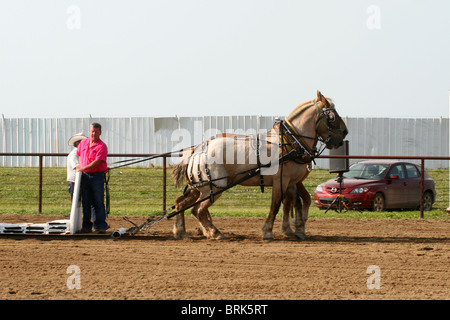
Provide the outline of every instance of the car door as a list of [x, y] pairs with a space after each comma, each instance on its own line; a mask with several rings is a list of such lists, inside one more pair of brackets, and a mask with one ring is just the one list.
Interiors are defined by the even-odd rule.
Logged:
[[399, 208], [407, 205], [408, 201], [406, 174], [405, 169], [403, 164], [398, 164], [393, 166], [388, 174], [388, 183], [386, 193], [386, 203], [387, 207], [392, 208]]
[[421, 177], [420, 172], [416, 166], [412, 164], [405, 164], [406, 173], [407, 177], [406, 182], [406, 192], [408, 200], [406, 205], [409, 207], [419, 207], [421, 198], [420, 191], [420, 183]]

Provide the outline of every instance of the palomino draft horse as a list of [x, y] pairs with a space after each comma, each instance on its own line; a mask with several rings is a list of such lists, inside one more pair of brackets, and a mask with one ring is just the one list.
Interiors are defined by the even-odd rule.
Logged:
[[[188, 183], [184, 194], [176, 199], [175, 206], [180, 213], [176, 216], [173, 232], [176, 239], [187, 237], [183, 209], [193, 205], [191, 212], [198, 220], [203, 234], [209, 239], [225, 239], [224, 235], [213, 225], [208, 209], [221, 195], [216, 193], [250, 170], [269, 166], [258, 156], [255, 162], [254, 155], [266, 152], [269, 156], [275, 155], [276, 163], [275, 170], [263, 172], [239, 184], [249, 186], [272, 186], [272, 199], [269, 214], [262, 229], [263, 240], [273, 239], [273, 224], [282, 202], [284, 199], [284, 214], [282, 231], [290, 236], [294, 235], [301, 239], [305, 239], [305, 227], [311, 199], [302, 182], [308, 175], [311, 169], [311, 161], [320, 154], [315, 145], [320, 141], [329, 149], [341, 146], [348, 132], [345, 124], [337, 112], [331, 99], [327, 99], [318, 90], [317, 97], [298, 106], [285, 119], [278, 122], [264, 135], [257, 135], [255, 148], [255, 136], [220, 135], [184, 152], [181, 162], [175, 167], [172, 175], [177, 186], [186, 178]], [[295, 232], [290, 229], [288, 218], [289, 212], [295, 207], [297, 213], [294, 224]], [[245, 157], [244, 161], [235, 161], [238, 156]], [[200, 202], [205, 197], [211, 198]]]

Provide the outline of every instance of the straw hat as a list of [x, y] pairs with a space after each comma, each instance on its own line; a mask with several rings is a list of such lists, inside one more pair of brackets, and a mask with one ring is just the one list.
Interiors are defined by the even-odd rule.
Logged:
[[74, 135], [69, 139], [68, 144], [69, 146], [73, 146], [75, 142], [80, 141], [86, 138], [88, 138], [82, 133], [78, 133]]

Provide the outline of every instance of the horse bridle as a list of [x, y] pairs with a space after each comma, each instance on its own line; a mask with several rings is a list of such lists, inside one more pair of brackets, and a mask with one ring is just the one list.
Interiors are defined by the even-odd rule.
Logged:
[[[335, 123], [340, 123], [341, 117], [337, 114], [335, 109], [331, 108], [323, 107], [321, 113], [316, 101], [314, 105], [319, 116], [316, 125], [316, 131], [317, 133], [321, 124], [327, 129], [327, 134], [325, 138], [321, 136], [315, 139], [326, 144], [330, 141], [332, 133], [336, 133], [345, 131], [340, 126], [340, 125], [336, 128], [331, 125]], [[324, 118], [327, 118], [325, 123]]]
[[282, 137], [284, 135], [283, 130], [292, 138], [293, 142], [299, 146], [304, 152], [308, 154], [311, 159], [313, 159], [317, 157], [324, 151], [325, 147], [319, 151], [314, 147], [312, 151], [303, 139], [308, 139], [321, 142], [326, 145], [330, 140], [333, 133], [341, 132], [345, 130], [340, 127], [340, 124], [338, 128], [333, 127], [333, 123], [339, 123], [341, 120], [340, 116], [336, 113], [334, 108], [323, 107], [321, 112], [317, 102], [313, 102], [317, 112], [318, 116], [315, 127], [317, 133], [321, 125], [327, 129], [327, 135], [324, 137], [320, 136], [316, 137], [307, 136], [297, 132], [294, 126], [287, 120], [279, 120], [280, 125], [281, 135]]

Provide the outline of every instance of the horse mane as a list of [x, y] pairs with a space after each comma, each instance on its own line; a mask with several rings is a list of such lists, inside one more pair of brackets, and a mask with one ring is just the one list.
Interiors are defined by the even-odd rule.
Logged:
[[301, 116], [308, 108], [314, 105], [314, 100], [310, 101], [308, 101], [304, 102], [295, 108], [286, 118], [286, 119], [290, 121], [296, 118]]
[[[286, 118], [288, 120], [292, 120], [298, 117], [303, 113], [310, 107], [314, 105], [314, 104], [318, 102], [318, 98], [315, 98], [312, 100], [304, 102], [295, 108]], [[334, 108], [334, 103], [332, 99], [327, 97], [324, 98], [329, 102], [331, 108]]]

